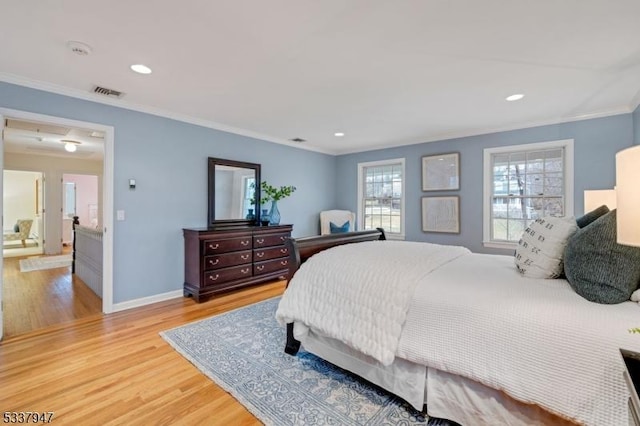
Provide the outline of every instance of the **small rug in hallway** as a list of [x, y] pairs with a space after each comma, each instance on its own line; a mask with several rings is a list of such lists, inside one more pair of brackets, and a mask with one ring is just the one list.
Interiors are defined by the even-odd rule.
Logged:
[[28, 272], [32, 271], [65, 267], [69, 267], [72, 261], [72, 257], [69, 253], [65, 255], [34, 257], [30, 257], [26, 259], [21, 259], [19, 262], [21, 272]]
[[412, 425], [446, 426], [454, 424], [444, 420], [427, 419], [401, 399], [301, 349], [296, 357], [284, 354], [285, 330], [274, 320], [279, 298], [269, 300], [160, 333], [167, 342], [201, 371], [233, 396], [262, 422], [268, 425]]

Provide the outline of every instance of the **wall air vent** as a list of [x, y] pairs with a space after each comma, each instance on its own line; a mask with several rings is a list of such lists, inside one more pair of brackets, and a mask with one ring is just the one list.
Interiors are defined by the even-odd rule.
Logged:
[[306, 140], [298, 137], [290, 139], [290, 141], [298, 143], [302, 143], [307, 141]]
[[124, 95], [124, 93], [119, 91], [99, 86], [95, 86], [93, 90], [93, 92], [98, 94], [115, 98], [122, 98]]

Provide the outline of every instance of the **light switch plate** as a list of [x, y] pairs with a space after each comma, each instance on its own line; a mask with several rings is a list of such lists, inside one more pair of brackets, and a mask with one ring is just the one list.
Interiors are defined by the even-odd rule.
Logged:
[[125, 211], [123, 210], [117, 210], [117, 220], [120, 221], [124, 221], [125, 219]]

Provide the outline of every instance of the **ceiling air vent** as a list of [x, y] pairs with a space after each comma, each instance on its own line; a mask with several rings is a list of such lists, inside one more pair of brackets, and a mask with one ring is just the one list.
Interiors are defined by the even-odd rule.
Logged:
[[122, 98], [124, 95], [124, 93], [116, 90], [106, 88], [99, 86], [95, 86], [93, 90], [93, 92], [98, 94], [116, 98]]
[[290, 139], [290, 141], [298, 143], [302, 143], [307, 141], [306, 140], [298, 137]]

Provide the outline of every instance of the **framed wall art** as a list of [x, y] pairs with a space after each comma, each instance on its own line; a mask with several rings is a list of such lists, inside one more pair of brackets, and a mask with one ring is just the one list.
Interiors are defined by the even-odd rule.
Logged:
[[430, 197], [426, 196], [422, 198], [422, 228], [424, 232], [455, 233], [460, 233], [459, 196], [446, 196]]
[[456, 190], [460, 189], [459, 168], [459, 163], [460, 153], [448, 153], [446, 154], [422, 156], [422, 191], [433, 191]]

